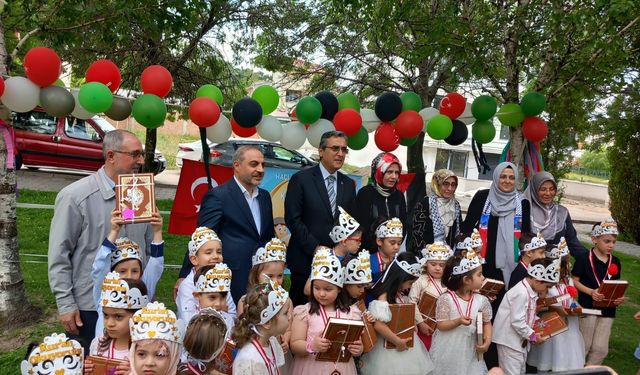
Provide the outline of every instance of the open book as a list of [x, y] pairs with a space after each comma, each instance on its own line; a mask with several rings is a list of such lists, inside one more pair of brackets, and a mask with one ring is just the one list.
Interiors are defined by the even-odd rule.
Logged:
[[483, 283], [482, 287], [480, 288], [479, 293], [486, 296], [491, 298], [496, 297], [505, 286], [504, 282], [496, 279], [486, 278]]
[[425, 320], [425, 322], [431, 329], [435, 330], [436, 326], [436, 322], [435, 318], [436, 312], [436, 307], [437, 297], [427, 292], [424, 292], [421, 297], [418, 305], [418, 309]]
[[559, 334], [568, 330], [568, 326], [564, 318], [560, 316], [557, 312], [548, 312], [541, 316], [534, 324], [533, 330], [542, 338], [545, 339]]
[[316, 361], [341, 362], [348, 362], [351, 358], [351, 353], [346, 349], [350, 344], [360, 339], [365, 323], [361, 320], [354, 320], [331, 317], [328, 322], [323, 333], [322, 337], [331, 341], [331, 347], [325, 352], [319, 353], [316, 357]]
[[605, 299], [601, 301], [597, 301], [593, 300], [593, 307], [603, 308], [604, 307], [614, 307], [614, 301], [619, 298], [624, 296], [626, 290], [629, 284], [627, 280], [604, 280], [601, 285], [598, 292], [605, 295]]
[[[415, 327], [415, 304], [389, 304], [389, 309], [391, 310], [392, 318], [387, 324], [387, 325], [395, 335], [402, 339], [410, 339], [407, 343], [407, 347], [413, 347], [414, 343], [413, 343]], [[385, 340], [385, 349], [395, 349], [396, 347], [394, 344], [387, 340]]]

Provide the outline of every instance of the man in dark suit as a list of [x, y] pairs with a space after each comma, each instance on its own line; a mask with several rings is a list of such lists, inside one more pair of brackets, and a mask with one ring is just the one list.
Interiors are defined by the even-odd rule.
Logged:
[[[260, 149], [254, 146], [241, 146], [236, 150], [233, 160], [234, 178], [206, 193], [202, 200], [198, 218], [198, 226], [205, 226], [215, 230], [222, 242], [224, 264], [228, 265], [232, 272], [231, 293], [236, 304], [240, 297], [245, 294], [247, 282], [252, 263], [251, 258], [255, 251], [274, 237], [274, 228], [271, 198], [269, 192], [258, 187], [264, 177], [264, 157]], [[184, 278], [190, 272], [191, 264], [186, 256], [179, 278]]]
[[319, 148], [320, 163], [316, 166], [296, 173], [290, 178], [285, 199], [285, 221], [291, 235], [287, 253], [287, 263], [291, 273], [291, 280], [290, 297], [295, 305], [301, 305], [309, 301], [303, 292], [304, 286], [310, 274], [313, 255], [319, 245], [330, 247], [334, 245], [329, 236], [337, 214], [337, 206], [340, 206], [349, 212], [353, 212], [355, 197], [355, 182], [343, 174], [338, 172], [342, 166], [348, 150], [347, 145], [347, 137], [343, 132], [337, 131], [323, 133]]

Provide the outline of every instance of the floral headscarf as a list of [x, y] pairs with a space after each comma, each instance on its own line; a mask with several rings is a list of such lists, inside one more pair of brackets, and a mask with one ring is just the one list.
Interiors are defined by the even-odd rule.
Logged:
[[451, 177], [455, 178], [457, 185], [458, 181], [457, 177], [452, 171], [445, 169], [440, 169], [435, 171], [432, 177], [430, 189], [429, 200], [430, 216], [432, 220], [434, 228], [434, 239], [441, 241], [445, 241], [445, 237], [447, 237], [450, 229], [455, 221], [460, 216], [460, 208], [459, 204], [454, 197], [448, 198], [443, 197], [440, 190], [445, 180]]
[[402, 166], [398, 158], [394, 154], [390, 153], [379, 153], [373, 160], [371, 166], [371, 172], [372, 184], [376, 189], [382, 196], [387, 197], [396, 190], [397, 183], [393, 188], [388, 188], [384, 187], [383, 182], [384, 175], [385, 173], [391, 165], [396, 164], [399, 166], [400, 170], [402, 170]]

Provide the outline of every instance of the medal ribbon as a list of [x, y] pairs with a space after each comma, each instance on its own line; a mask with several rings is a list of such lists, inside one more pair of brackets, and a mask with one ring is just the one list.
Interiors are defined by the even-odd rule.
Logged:
[[270, 341], [269, 346], [272, 356], [272, 358], [268, 357], [264, 349], [257, 339], [253, 338], [251, 342], [262, 358], [265, 364], [270, 375], [280, 375], [280, 371], [276, 364], [275, 353], [272, 346]]

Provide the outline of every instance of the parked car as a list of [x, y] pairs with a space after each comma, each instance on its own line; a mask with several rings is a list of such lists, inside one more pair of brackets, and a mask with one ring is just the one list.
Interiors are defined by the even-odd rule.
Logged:
[[[74, 117], [55, 117], [38, 108], [32, 111], [24, 113], [11, 112], [11, 121], [15, 131], [17, 152], [16, 163], [16, 169], [20, 169], [24, 165], [31, 169], [36, 169], [41, 166], [67, 168], [94, 171], [98, 170], [104, 163], [102, 152], [102, 142], [104, 134], [115, 129], [110, 123], [101, 117], [95, 116], [87, 120], [81, 120]], [[153, 167], [153, 173], [158, 174], [166, 168], [167, 162], [161, 153], [155, 152]]]
[[[210, 163], [219, 165], [232, 166], [233, 155], [239, 146], [247, 145], [258, 146], [262, 151], [265, 157], [265, 166], [270, 167], [300, 169], [304, 169], [317, 165], [315, 161], [294, 150], [290, 150], [277, 143], [256, 140], [238, 139], [234, 139], [215, 145], [208, 141], [210, 149]], [[178, 151], [176, 157], [176, 165], [181, 168], [183, 158], [198, 161], [202, 161], [202, 145], [200, 140], [188, 143], [182, 143], [178, 145]]]

